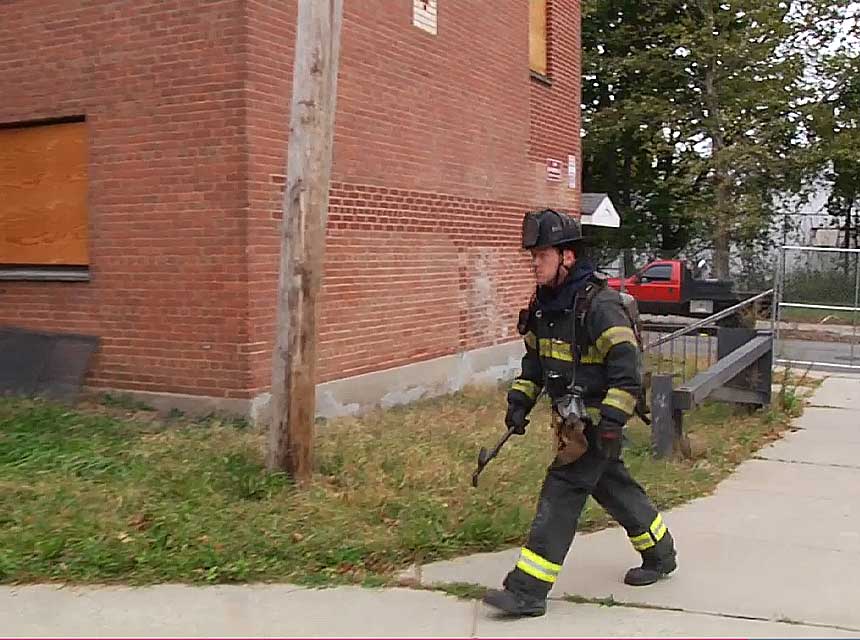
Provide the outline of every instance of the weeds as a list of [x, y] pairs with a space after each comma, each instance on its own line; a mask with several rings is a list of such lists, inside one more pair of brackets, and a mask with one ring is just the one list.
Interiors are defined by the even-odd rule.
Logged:
[[[503, 431], [504, 395], [501, 390], [470, 389], [458, 394], [364, 416], [330, 421], [319, 426], [315, 449], [317, 474], [306, 490], [297, 490], [286, 476], [267, 473], [263, 466], [264, 436], [240, 423], [217, 419], [162, 422], [69, 409], [39, 401], [0, 398], [0, 582], [64, 581], [149, 583], [171, 581], [216, 583], [273, 580], [319, 585], [341, 583], [384, 584], [406, 566], [519, 544], [529, 525], [544, 472], [552, 457], [547, 406], [537, 408], [527, 435], [515, 438], [483, 475], [480, 489], [469, 486], [479, 447], [495, 441]], [[788, 417], [781, 407], [796, 410], [786, 390], [785, 401], [766, 416], [734, 417], [726, 405], [710, 405], [690, 414], [685, 421], [699, 455], [692, 460], [656, 461], [650, 455], [650, 431], [642, 424], [631, 425], [625, 461], [662, 510], [708, 493], [738, 464], [785, 429]], [[602, 510], [589, 503], [581, 519], [583, 530], [595, 530], [610, 522]]]

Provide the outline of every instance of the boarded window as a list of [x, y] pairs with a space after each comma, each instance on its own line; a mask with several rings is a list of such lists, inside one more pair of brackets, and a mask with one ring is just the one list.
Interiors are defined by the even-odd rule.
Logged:
[[535, 72], [547, 76], [547, 0], [530, 0], [529, 27], [529, 37], [530, 69]]
[[68, 265], [87, 266], [89, 262], [87, 239], [88, 220], [87, 211], [87, 149], [86, 126], [83, 122], [68, 123], [0, 129], [0, 265]]

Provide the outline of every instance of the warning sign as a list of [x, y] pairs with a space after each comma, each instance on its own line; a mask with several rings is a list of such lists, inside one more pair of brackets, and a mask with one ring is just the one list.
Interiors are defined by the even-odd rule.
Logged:
[[547, 173], [547, 181], [562, 182], [562, 169], [563, 165], [562, 161], [554, 159], [547, 159], [546, 169]]

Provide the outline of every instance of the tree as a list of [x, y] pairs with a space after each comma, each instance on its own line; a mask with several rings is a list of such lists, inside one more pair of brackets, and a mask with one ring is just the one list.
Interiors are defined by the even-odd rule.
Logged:
[[583, 33], [584, 67], [583, 71], [584, 181], [586, 189], [608, 193], [616, 205], [622, 218], [622, 233], [612, 238], [617, 247], [625, 249], [626, 271], [632, 271], [631, 250], [671, 254], [686, 245], [693, 230], [692, 222], [680, 206], [688, 194], [682, 179], [681, 159], [675, 152], [675, 140], [664, 135], [663, 124], [676, 121], [680, 117], [675, 100], [666, 98], [688, 84], [676, 75], [676, 66], [665, 53], [674, 49], [666, 27], [679, 19], [680, 13], [672, 3], [656, 2], [646, 7], [638, 1], [604, 0], [584, 5]]
[[801, 106], [810, 100], [808, 85], [802, 82], [805, 67], [804, 44], [821, 13], [823, 2], [785, 3], [768, 0], [657, 0], [645, 3], [622, 0], [594, 0], [584, 13], [584, 69], [585, 183], [588, 189], [603, 188], [617, 201], [624, 219], [622, 246], [676, 252], [693, 238], [708, 235], [714, 255], [714, 270], [717, 277], [728, 277], [732, 243], [754, 239], [769, 223], [774, 212], [774, 193], [798, 190], [804, 163], [801, 159], [803, 118]]
[[831, 189], [827, 204], [828, 211], [842, 231], [843, 246], [857, 248], [859, 235], [857, 217], [860, 201], [860, 112], [860, 44], [849, 42], [826, 53], [816, 67], [816, 78], [821, 89], [821, 99], [815, 104], [810, 117], [812, 124], [810, 128], [814, 136], [814, 157]]

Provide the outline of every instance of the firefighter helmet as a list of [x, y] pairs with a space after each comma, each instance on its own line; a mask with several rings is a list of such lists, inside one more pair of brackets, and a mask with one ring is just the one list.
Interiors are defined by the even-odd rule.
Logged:
[[583, 241], [582, 229], [579, 221], [570, 216], [551, 209], [545, 209], [537, 212], [529, 212], [524, 216], [522, 234], [522, 249], [530, 249], [546, 247], [558, 247]]

